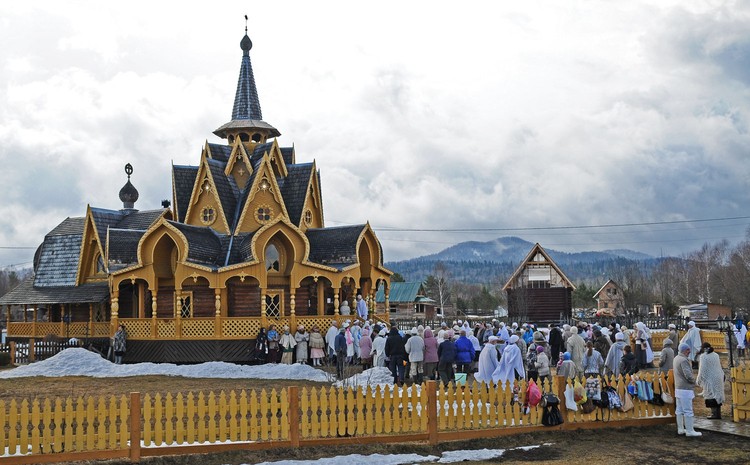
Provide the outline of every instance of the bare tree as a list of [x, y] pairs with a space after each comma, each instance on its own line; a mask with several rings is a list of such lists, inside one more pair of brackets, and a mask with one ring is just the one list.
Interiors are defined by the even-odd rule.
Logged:
[[426, 291], [430, 297], [435, 299], [439, 304], [442, 314], [445, 307], [449, 302], [451, 297], [451, 293], [450, 272], [442, 261], [438, 261], [435, 265], [432, 275], [428, 276], [425, 280], [424, 285]]

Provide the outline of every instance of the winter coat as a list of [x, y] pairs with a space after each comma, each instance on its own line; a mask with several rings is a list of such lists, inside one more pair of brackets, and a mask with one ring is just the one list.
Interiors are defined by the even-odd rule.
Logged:
[[666, 372], [673, 369], [674, 356], [674, 352], [672, 348], [665, 346], [661, 352], [660, 358], [659, 367], [662, 371]]
[[346, 356], [347, 348], [346, 337], [343, 331], [340, 331], [336, 336], [334, 342], [334, 347], [337, 357]]
[[297, 344], [293, 335], [285, 333], [281, 336], [280, 343], [281, 347], [284, 352], [291, 352]]
[[610, 341], [606, 336], [600, 334], [599, 336], [595, 338], [593, 342], [595, 351], [596, 350], [603, 356], [608, 353], [612, 343]]
[[389, 333], [386, 339], [385, 350], [385, 355], [391, 360], [397, 358], [406, 359], [406, 355], [405, 344], [404, 340], [401, 336], [396, 328], [394, 326]]
[[115, 353], [120, 352], [124, 353], [126, 350], [126, 335], [125, 331], [121, 328], [116, 331], [113, 340], [113, 350]]
[[583, 366], [584, 368], [584, 373], [601, 373], [604, 366], [604, 360], [600, 352], [596, 350], [592, 350], [592, 354], [590, 357], [588, 354], [588, 349], [584, 354]]
[[405, 350], [409, 357], [409, 362], [424, 362], [424, 357], [425, 345], [423, 339], [417, 335], [412, 335], [412, 337], [406, 342], [405, 346]]
[[473, 345], [469, 339], [465, 336], [460, 336], [455, 343], [457, 353], [456, 356], [456, 362], [464, 364], [466, 363], [470, 363], [473, 361], [475, 353]]
[[537, 354], [536, 362], [535, 365], [538, 372], [539, 376], [550, 376], [550, 364], [549, 357], [547, 357], [546, 353], [542, 352]]
[[624, 375], [629, 374], [631, 375], [635, 373], [639, 370], [638, 367], [637, 360], [634, 353], [630, 352], [624, 354], [620, 362], [620, 374], [624, 376]]
[[690, 359], [679, 353], [674, 360], [674, 365], [673, 369], [675, 382], [675, 390], [693, 390], [695, 386], [695, 378], [692, 369], [692, 365]]
[[310, 348], [315, 349], [325, 349], [325, 341], [323, 337], [319, 332], [315, 331], [315, 332], [310, 333], [310, 337], [309, 342]]
[[362, 359], [367, 360], [372, 359], [372, 339], [368, 336], [366, 337], [362, 337], [360, 341], [360, 355]]
[[308, 332], [301, 333], [297, 331], [294, 336], [295, 341], [297, 345], [296, 348], [296, 357], [298, 361], [306, 360], [308, 356], [308, 343], [310, 336]]
[[454, 363], [456, 360], [456, 355], [457, 351], [455, 342], [449, 339], [446, 339], [439, 345], [438, 350], [438, 357], [440, 363]]
[[425, 347], [424, 360], [425, 363], [437, 363], [439, 359], [438, 356], [438, 347], [439, 345], [437, 340], [430, 329], [426, 329], [424, 333], [424, 343]]

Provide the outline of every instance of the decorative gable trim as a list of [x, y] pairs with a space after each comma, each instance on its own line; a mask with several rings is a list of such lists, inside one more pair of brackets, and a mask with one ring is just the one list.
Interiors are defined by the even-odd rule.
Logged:
[[232, 171], [237, 161], [237, 157], [240, 156], [242, 157], [242, 163], [248, 171], [249, 174], [252, 174], [253, 170], [250, 161], [250, 157], [245, 149], [244, 145], [238, 138], [234, 144], [231, 154], [226, 166], [225, 171], [225, 176], [231, 176]]
[[[511, 286], [528, 265], [533, 264], [546, 264], [551, 266], [559, 275], [563, 280], [566, 285], [565, 287], [575, 290], [576, 286], [571, 281], [551, 258], [547, 252], [542, 247], [539, 243], [536, 243], [511, 276], [503, 287], [506, 292], [514, 286]], [[538, 255], [536, 254], [541, 254], [545, 261], [543, 262], [536, 262], [532, 259]]]
[[213, 176], [209, 167], [206, 156], [207, 152], [204, 150], [201, 157], [201, 161], [191, 195], [190, 202], [186, 215], [182, 222], [188, 224], [192, 224], [188, 222], [195, 213], [195, 206], [204, 190], [205, 183], [208, 183], [208, 189], [212, 194], [216, 204], [216, 208], [227, 233], [231, 232], [227, 219], [226, 212], [224, 212], [223, 206], [218, 194], [218, 190], [214, 181]]
[[[265, 180], [269, 185], [269, 189], [274, 199], [281, 207], [281, 216], [287, 223], [289, 220], [289, 215], [271, 164], [269, 156], [265, 153], [263, 159], [256, 172], [252, 185], [249, 186], [249, 193], [244, 205], [238, 222], [234, 232], [235, 236], [242, 232], [248, 231], [241, 231], [241, 227], [244, 223], [246, 216], [252, 208], [256, 195], [261, 189], [261, 183]], [[264, 229], [261, 226], [260, 230]]]
[[[75, 285], [78, 286], [82, 284], [86, 277], [87, 276], [83, 276], [85, 269], [84, 263], [89, 255], [91, 238], [90, 235], [92, 234], [97, 243], [98, 252], [104, 260], [105, 255], [102, 241], [99, 237], [92, 214], [90, 204], [87, 204], [87, 210], [83, 233], [76, 274]], [[106, 259], [104, 265], [106, 271], [108, 272], [108, 264]]]

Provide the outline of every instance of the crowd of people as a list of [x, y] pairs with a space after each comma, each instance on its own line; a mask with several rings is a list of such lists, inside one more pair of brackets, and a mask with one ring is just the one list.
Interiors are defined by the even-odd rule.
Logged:
[[[274, 363], [307, 363], [318, 367], [325, 363], [336, 364], [337, 378], [342, 379], [346, 365], [361, 364], [362, 368], [387, 367], [393, 375], [394, 384], [403, 385], [408, 379], [418, 384], [427, 379], [438, 380], [446, 385], [455, 381], [458, 373], [473, 377], [478, 382], [493, 385], [505, 384], [521, 379], [532, 379], [538, 383], [550, 382], [553, 375], [582, 379], [604, 375], [632, 375], [643, 369], [656, 368], [665, 372], [674, 369], [676, 386], [675, 392], [678, 432], [692, 436], [700, 436], [692, 427], [694, 387], [699, 385], [712, 419], [721, 418], [721, 406], [724, 401], [724, 373], [718, 356], [709, 343], [701, 341], [700, 329], [689, 321], [687, 333], [680, 339], [675, 325], [670, 324], [656, 365], [651, 330], [643, 323], [638, 321], [632, 329], [615, 323], [604, 325], [582, 323], [572, 326], [551, 324], [542, 329], [532, 324], [507, 324], [497, 320], [471, 325], [466, 321], [456, 320], [451, 326], [444, 322], [437, 328], [418, 326], [406, 331], [369, 320], [353, 319], [340, 324], [334, 320], [324, 335], [316, 325], [309, 331], [301, 324], [293, 334], [287, 325], [279, 331], [273, 323], [267, 331], [261, 330], [256, 343], [256, 352], [263, 361]], [[748, 335], [745, 323], [737, 319], [735, 345], [743, 357]]]

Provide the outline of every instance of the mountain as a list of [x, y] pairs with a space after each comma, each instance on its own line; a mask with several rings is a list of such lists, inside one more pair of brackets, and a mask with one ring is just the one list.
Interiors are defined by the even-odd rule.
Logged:
[[[407, 260], [385, 263], [386, 267], [401, 274], [407, 281], [420, 281], [432, 273], [437, 262], [442, 262], [448, 269], [453, 279], [470, 284], [482, 284], [498, 278], [508, 278], [530, 251], [534, 244], [518, 237], [502, 237], [487, 242], [469, 241], [456, 244], [437, 253]], [[633, 261], [651, 264], [657, 260], [649, 255], [625, 249], [598, 251], [589, 251], [570, 253], [544, 248], [572, 281], [589, 280], [599, 281], [614, 266], [622, 266]]]

